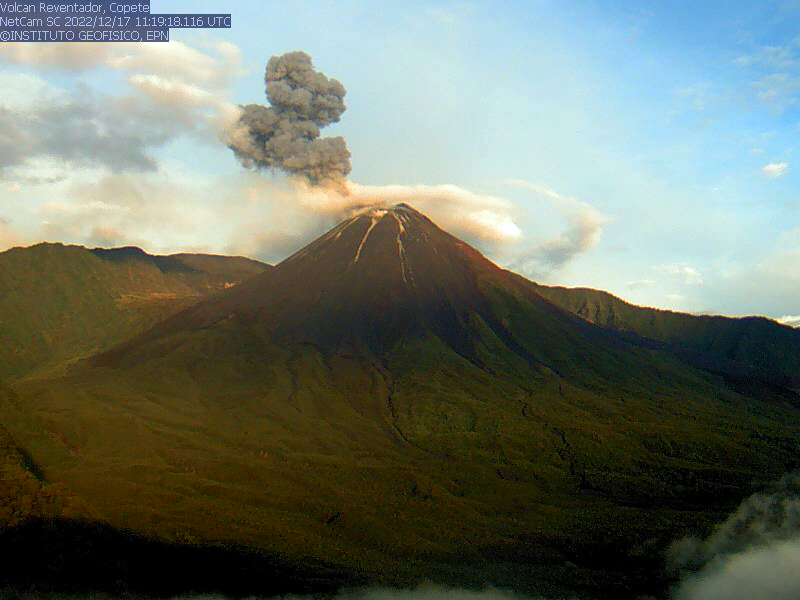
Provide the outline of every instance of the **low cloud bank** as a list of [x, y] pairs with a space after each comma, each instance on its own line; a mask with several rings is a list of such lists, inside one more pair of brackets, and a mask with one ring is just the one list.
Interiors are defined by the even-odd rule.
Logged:
[[[681, 577], [669, 596], [669, 600], [797, 600], [800, 596], [800, 473], [787, 475], [764, 492], [755, 494], [748, 498], [705, 539], [689, 537], [674, 543], [667, 551], [667, 568]], [[427, 583], [412, 589], [384, 588], [363, 588], [342, 591], [327, 600], [545, 600], [491, 587], [480, 590], [470, 590]], [[59, 595], [31, 593], [5, 593], [0, 589], [0, 599], [29, 600], [118, 600], [118, 596], [103, 594], [79, 595]], [[175, 597], [171, 600], [229, 600], [218, 594], [193, 594]], [[312, 600], [311, 596], [285, 595], [278, 600]], [[630, 596], [619, 600], [646, 600], [643, 598]], [[546, 600], [568, 600], [567, 597], [551, 597]], [[135, 596], [125, 596], [126, 600], [136, 600]]]
[[[364, 588], [340, 592], [329, 600], [546, 600], [541, 598], [533, 598], [517, 594], [513, 592], [490, 587], [482, 590], [470, 590], [427, 583], [412, 589], [388, 588]], [[11, 593], [0, 590], [0, 600], [51, 600], [137, 600], [136, 596], [127, 595], [123, 597], [105, 594], [63, 595], [56, 595], [36, 593]], [[219, 594], [192, 594], [174, 597], [170, 600], [231, 600], [227, 597]], [[312, 600], [316, 596], [306, 596], [288, 595], [273, 598], [277, 600]], [[248, 600], [265, 600], [258, 597], [249, 597]], [[565, 598], [549, 598], [547, 600], [568, 600]]]
[[800, 474], [791, 474], [786, 476], [765, 493], [755, 494], [743, 502], [737, 510], [706, 539], [686, 538], [672, 545], [667, 554], [669, 567], [685, 575], [673, 595], [674, 600], [751, 600], [755, 598], [774, 600], [795, 600], [800, 597]]
[[776, 319], [779, 323], [793, 327], [800, 328], [800, 315], [786, 315], [777, 319]]

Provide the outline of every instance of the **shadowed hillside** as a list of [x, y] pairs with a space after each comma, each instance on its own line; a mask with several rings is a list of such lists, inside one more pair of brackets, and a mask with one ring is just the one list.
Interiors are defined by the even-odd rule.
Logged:
[[621, 332], [630, 332], [649, 339], [662, 342], [687, 360], [699, 366], [740, 378], [758, 378], [770, 383], [791, 388], [800, 388], [800, 331], [763, 317], [732, 318], [717, 316], [698, 316], [632, 305], [606, 292], [583, 288], [550, 287], [534, 285], [536, 291], [554, 303], [590, 322]]
[[60, 594], [85, 594], [88, 590], [115, 595], [171, 598], [183, 594], [221, 594], [234, 598], [296, 594], [330, 594], [345, 586], [355, 586], [363, 582], [357, 577], [316, 562], [292, 563], [283, 558], [238, 547], [178, 544], [148, 538], [100, 524], [64, 519], [44, 519], [38, 518], [10, 528], [0, 529], [0, 593], [5, 597], [33, 597], [32, 590], [41, 595]]

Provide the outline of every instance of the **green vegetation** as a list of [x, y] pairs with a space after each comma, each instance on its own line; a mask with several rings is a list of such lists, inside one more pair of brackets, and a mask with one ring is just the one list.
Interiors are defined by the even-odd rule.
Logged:
[[[48, 420], [52, 436], [43, 439], [38, 428], [20, 431], [21, 438], [54, 477], [91, 501], [107, 522], [170, 541], [241, 543], [293, 558], [327, 560], [377, 581], [403, 584], [423, 576], [467, 585], [488, 581], [543, 593], [542, 581], [563, 586], [577, 580], [588, 588], [644, 585], [652, 571], [631, 569], [631, 553], [644, 544], [660, 549], [676, 536], [707, 527], [758, 482], [777, 478], [797, 457], [797, 414], [786, 408], [766, 406], [727, 390], [722, 381], [691, 370], [667, 356], [653, 357], [664, 378], [657, 385], [634, 371], [613, 394], [601, 376], [589, 372], [580, 382], [539, 369], [491, 373], [456, 354], [438, 338], [402, 340], [381, 365], [318, 351], [309, 345], [277, 346], [234, 319], [197, 333], [163, 341], [171, 349], [152, 360], [136, 356], [120, 368], [78, 369], [60, 379], [30, 381], [17, 386], [33, 416]], [[475, 338], [488, 348], [499, 370], [504, 349], [488, 335]], [[505, 299], [509, 313], [524, 309]], [[605, 550], [598, 564], [593, 543]]]
[[86, 356], [120, 342], [197, 301], [201, 297], [264, 271], [265, 265], [245, 259], [196, 255], [178, 255], [170, 257], [153, 257], [135, 248], [91, 251], [81, 247], [56, 244], [40, 244], [30, 248], [16, 248], [0, 254], [0, 377], [12, 378]]
[[[357, 216], [271, 271], [204, 299], [145, 332], [156, 311], [123, 310], [110, 293], [91, 295], [91, 310], [75, 311], [92, 341], [76, 346], [75, 356], [108, 347], [127, 332], [131, 339], [88, 361], [75, 361], [64, 348], [59, 368], [41, 369], [35, 357], [53, 366], [56, 354], [27, 356], [28, 373], [0, 395], [0, 420], [15, 437], [5, 452], [19, 477], [28, 477], [14, 448], [23, 447], [47, 479], [87, 502], [102, 522], [168, 543], [242, 545], [293, 563], [325, 563], [359, 581], [408, 585], [422, 578], [468, 586], [490, 583], [538, 594], [576, 593], [602, 597], [658, 593], [665, 586], [658, 552], [676, 537], [704, 532], [743, 497], [798, 465], [800, 415], [784, 394], [754, 378], [751, 387], [733, 386], [726, 374], [700, 367], [666, 344], [664, 329], [651, 342], [599, 326], [548, 301], [538, 287], [495, 266], [408, 208], [376, 222]], [[60, 269], [52, 283], [41, 285], [55, 297], [74, 298], [67, 290], [111, 267], [75, 249], [77, 274]], [[137, 290], [189, 285], [162, 265], [147, 285], [137, 269]], [[19, 319], [66, 327], [51, 303]], [[28, 262], [30, 272], [43, 273], [37, 262]]]
[[[11, 435], [5, 427], [0, 424], [0, 528], [13, 527], [32, 519], [52, 519], [56, 518], [75, 519], [96, 519], [97, 515], [93, 514], [87, 505], [72, 493], [62, 484], [49, 484], [38, 466], [27, 452], [17, 446]], [[0, 397], [3, 403], [18, 401], [13, 392], [0, 384]]]
[[650, 340], [664, 342], [690, 362], [719, 372], [756, 377], [778, 384], [796, 388], [800, 387], [800, 335], [796, 330], [765, 318], [755, 317], [735, 319], [717, 316], [698, 316], [632, 305], [606, 292], [583, 288], [550, 287], [533, 285], [537, 292], [556, 304], [592, 323], [623, 332], [631, 332]]

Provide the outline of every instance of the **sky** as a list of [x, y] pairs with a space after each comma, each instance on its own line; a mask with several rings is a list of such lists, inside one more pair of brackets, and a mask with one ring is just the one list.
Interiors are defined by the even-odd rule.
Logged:
[[153, 13], [231, 12], [231, 30], [173, 31], [170, 44], [0, 44], [0, 249], [46, 241], [98, 246], [138, 245], [153, 253], [192, 251], [241, 254], [276, 263], [335, 223], [349, 203], [275, 172], [247, 169], [226, 144], [244, 104], [265, 104], [264, 69], [269, 57], [297, 50], [310, 54], [315, 68], [345, 85], [347, 111], [321, 134], [344, 137], [351, 154], [350, 189], [354, 198], [409, 202], [504, 266], [542, 283], [605, 289], [634, 303], [689, 312], [786, 318], [800, 314], [800, 156], [795, 149], [800, 129], [800, 1], [750, 2], [630, 2], [622, 1], [426, 2], [193, 0], [152, 0]]

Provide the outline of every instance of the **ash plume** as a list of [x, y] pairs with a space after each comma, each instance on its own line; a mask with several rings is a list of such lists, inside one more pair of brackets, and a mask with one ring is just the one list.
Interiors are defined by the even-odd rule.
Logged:
[[604, 226], [611, 220], [589, 204], [561, 194], [544, 186], [521, 180], [509, 180], [509, 185], [531, 191], [549, 202], [565, 219], [568, 227], [559, 237], [544, 241], [516, 260], [511, 267], [538, 278], [544, 278], [568, 265], [573, 260], [597, 246], [601, 239]]
[[306, 180], [313, 185], [329, 186], [345, 191], [344, 182], [351, 169], [350, 155], [343, 137], [320, 137], [320, 129], [338, 121], [346, 108], [343, 100], [346, 93], [344, 86], [338, 81], [327, 77], [314, 69], [310, 56], [303, 52], [298, 51], [272, 57], [267, 64], [265, 77], [266, 95], [271, 106], [253, 104], [243, 106], [240, 118], [228, 135], [227, 143], [246, 167], [278, 169]]
[[[298, 51], [272, 57], [267, 64], [265, 79], [269, 105], [249, 105], [239, 107], [240, 113], [227, 131], [225, 141], [246, 168], [277, 169], [289, 175], [288, 190], [278, 191], [274, 185], [265, 190], [264, 203], [270, 202], [266, 195], [285, 198], [277, 212], [284, 213], [287, 221], [301, 222], [300, 214], [310, 215], [309, 225], [294, 225], [294, 231], [263, 235], [264, 225], [248, 223], [242, 228], [252, 233], [240, 233], [232, 250], [274, 260], [290, 243], [301, 245], [358, 210], [406, 202], [428, 214], [442, 226], [481, 248], [496, 248], [519, 239], [522, 233], [514, 221], [513, 206], [501, 198], [471, 192], [453, 185], [396, 185], [364, 186], [346, 179], [351, 169], [350, 154], [342, 137], [320, 137], [320, 129], [338, 121], [346, 108], [344, 103], [345, 89], [341, 83], [315, 70], [307, 53]], [[249, 182], [251, 186], [263, 189], [266, 184]], [[274, 227], [274, 212], [267, 227]], [[250, 240], [242, 247], [242, 238]]]

